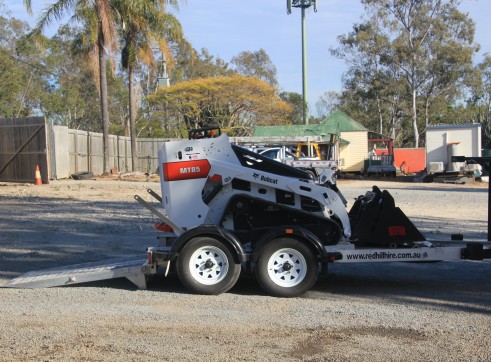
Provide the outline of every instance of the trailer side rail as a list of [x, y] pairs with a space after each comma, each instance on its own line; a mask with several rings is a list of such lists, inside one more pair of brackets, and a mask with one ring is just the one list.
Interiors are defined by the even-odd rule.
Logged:
[[331, 257], [331, 261], [338, 263], [394, 262], [409, 261], [427, 262], [432, 261], [446, 261], [466, 259], [471, 260], [481, 260], [491, 258], [491, 248], [490, 243], [470, 243], [452, 246], [447, 245], [443, 246], [434, 246], [427, 242], [420, 246], [408, 248], [358, 248], [347, 245], [340, 245], [326, 246], [325, 249]]

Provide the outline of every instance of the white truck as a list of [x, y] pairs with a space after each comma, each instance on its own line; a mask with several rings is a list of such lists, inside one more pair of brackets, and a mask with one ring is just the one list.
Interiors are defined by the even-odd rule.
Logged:
[[444, 246], [427, 240], [396, 205], [390, 194], [375, 187], [358, 198], [349, 212], [340, 191], [328, 183], [321, 185], [314, 183], [306, 172], [278, 162], [231, 143], [226, 135], [219, 135], [219, 131], [209, 134], [210, 138], [191, 139], [164, 143], [159, 152], [162, 197], [150, 191], [161, 203], [164, 213], [137, 196], [136, 200], [153, 212], [163, 222], [157, 227], [161, 232], [159, 245], [147, 248], [147, 257], [143, 259], [127, 259], [28, 273], [9, 282], [3, 287], [45, 287], [120, 277], [126, 277], [142, 289], [146, 287], [146, 277], [157, 274], [166, 274], [174, 267], [181, 281], [190, 292], [203, 294], [218, 294], [226, 292], [232, 288], [242, 272], [254, 273], [259, 283], [267, 294], [280, 297], [296, 297], [311, 289], [318, 277], [319, 271], [326, 271], [329, 263], [352, 263], [470, 259], [479, 260], [491, 257], [491, 251], [489, 242], [471, 243], [459, 242]]

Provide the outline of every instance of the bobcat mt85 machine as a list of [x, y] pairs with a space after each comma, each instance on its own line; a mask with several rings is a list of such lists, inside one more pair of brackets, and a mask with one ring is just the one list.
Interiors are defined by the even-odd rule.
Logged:
[[283, 297], [299, 296], [312, 288], [321, 272], [325, 272], [329, 263], [344, 263], [447, 260], [466, 259], [480, 260], [491, 257], [489, 242], [439, 246], [428, 242], [400, 209], [396, 207], [390, 194], [375, 187], [364, 195], [358, 197], [350, 211], [346, 211], [346, 201], [336, 186], [335, 179], [323, 179], [321, 184], [315, 181], [309, 173], [273, 160], [241, 147], [230, 143], [228, 137], [215, 128], [192, 130], [188, 140], [166, 142], [159, 151], [160, 174], [162, 197], [150, 190], [152, 195], [160, 201], [165, 212], [161, 212], [138, 196], [134, 198], [161, 219], [159, 245], [147, 248], [147, 259], [87, 265], [41, 272], [32, 272], [11, 281], [5, 287], [37, 287], [72, 284], [92, 280], [126, 277], [141, 288], [146, 288], [145, 277], [155, 274], [167, 274], [171, 265], [175, 268], [182, 283], [190, 292], [202, 294], [218, 294], [226, 292], [233, 287], [242, 272], [254, 273], [260, 285], [268, 295]]

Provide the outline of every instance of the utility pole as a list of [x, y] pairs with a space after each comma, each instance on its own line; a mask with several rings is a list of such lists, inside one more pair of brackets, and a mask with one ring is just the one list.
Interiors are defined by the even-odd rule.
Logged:
[[287, 0], [287, 13], [291, 15], [292, 7], [301, 8], [301, 22], [302, 44], [302, 83], [303, 105], [303, 120], [304, 124], [308, 125], [308, 110], [307, 87], [307, 70], [306, 47], [306, 33], [305, 10], [311, 6], [315, 7], [314, 8], [314, 12], [317, 12], [317, 0]]

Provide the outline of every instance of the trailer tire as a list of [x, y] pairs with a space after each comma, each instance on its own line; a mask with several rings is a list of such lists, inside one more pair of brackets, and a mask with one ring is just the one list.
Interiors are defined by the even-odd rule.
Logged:
[[316, 256], [311, 249], [304, 243], [298, 240], [290, 238], [278, 238], [268, 243], [260, 250], [255, 269], [256, 277], [260, 285], [269, 295], [279, 297], [296, 297], [301, 295], [310, 290], [317, 280], [318, 274], [318, 262]]
[[177, 270], [179, 278], [185, 287], [192, 293], [210, 295], [217, 295], [228, 291], [234, 286], [240, 274], [241, 268], [240, 264], [235, 264], [233, 255], [229, 248], [220, 241], [211, 237], [199, 237], [194, 238], [187, 242], [179, 253], [177, 261]]

